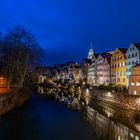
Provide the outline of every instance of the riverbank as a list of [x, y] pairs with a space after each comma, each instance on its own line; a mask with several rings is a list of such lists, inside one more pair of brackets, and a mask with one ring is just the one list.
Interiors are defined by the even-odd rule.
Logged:
[[112, 92], [108, 90], [103, 90], [97, 87], [93, 87], [89, 85], [82, 85], [82, 86], [78, 84], [64, 83], [60, 83], [58, 82], [53, 85], [47, 86], [50, 84], [46, 84], [44, 83], [43, 85], [39, 86], [37, 91], [41, 93], [42, 94], [48, 93], [51, 94], [56, 93], [62, 91], [66, 94], [69, 95], [81, 97], [91, 96], [91, 98], [93, 98], [97, 100], [105, 103], [109, 105], [117, 107], [122, 109], [127, 110], [133, 111], [140, 112], [140, 98], [139, 96], [129, 95], [128, 93], [124, 92], [118, 92], [114, 91]]
[[124, 93], [116, 92], [111, 93], [111, 92], [104, 90], [100, 90], [96, 89], [96, 90], [91, 91], [92, 98], [96, 99], [97, 100], [105, 103], [109, 105], [113, 106], [126, 110], [133, 111], [137, 112], [140, 111], [140, 98], [139, 96], [135, 96]]
[[25, 87], [21, 89], [14, 89], [7, 93], [2, 94], [1, 92], [0, 97], [0, 116], [5, 114], [11, 110], [15, 108], [19, 107], [25, 103], [23, 102], [26, 102], [32, 95], [32, 91], [30, 89], [26, 87], [25, 89]]

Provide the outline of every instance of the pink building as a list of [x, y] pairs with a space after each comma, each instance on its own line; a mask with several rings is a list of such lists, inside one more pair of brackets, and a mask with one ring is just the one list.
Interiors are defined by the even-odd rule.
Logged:
[[109, 85], [111, 80], [111, 76], [110, 73], [111, 71], [110, 66], [111, 54], [109, 53], [102, 53], [104, 54], [100, 54], [97, 59], [96, 64], [97, 69], [96, 67], [97, 79], [97, 84], [99, 85], [104, 84], [105, 85]]

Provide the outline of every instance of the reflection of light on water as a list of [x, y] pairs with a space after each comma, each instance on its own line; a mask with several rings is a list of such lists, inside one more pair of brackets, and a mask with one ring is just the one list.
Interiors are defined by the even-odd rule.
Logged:
[[84, 97], [86, 105], [89, 105], [90, 99], [91, 101], [91, 96], [89, 90], [90, 89], [86, 89], [86, 91]]

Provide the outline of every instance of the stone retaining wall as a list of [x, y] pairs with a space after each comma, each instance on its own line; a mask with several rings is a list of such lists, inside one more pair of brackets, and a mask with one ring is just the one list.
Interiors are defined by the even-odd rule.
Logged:
[[26, 88], [22, 89], [15, 89], [10, 93], [5, 94], [1, 95], [0, 96], [0, 115], [2, 115], [6, 113], [14, 108], [21, 106], [24, 102], [30, 98], [32, 94], [32, 91], [29, 89]]
[[96, 99], [102, 101], [107, 102], [105, 103], [109, 103], [118, 107], [125, 109], [136, 110], [140, 111], [140, 97], [138, 96], [131, 95], [122, 93], [112, 93], [104, 91], [95, 91], [99, 93], [97, 94], [96, 92]]

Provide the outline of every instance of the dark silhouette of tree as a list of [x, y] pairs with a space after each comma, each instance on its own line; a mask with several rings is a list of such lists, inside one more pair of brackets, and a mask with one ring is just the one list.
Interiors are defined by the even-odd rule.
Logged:
[[41, 55], [41, 49], [35, 38], [31, 32], [22, 27], [16, 27], [11, 30], [10, 30], [4, 35], [3, 39], [2, 48], [4, 56], [3, 57], [3, 65], [4, 63], [3, 71], [7, 78], [8, 82], [8, 88], [11, 84], [16, 85], [21, 88], [26, 81], [25, 80], [28, 75], [29, 77], [29, 74], [39, 62], [39, 59]]

